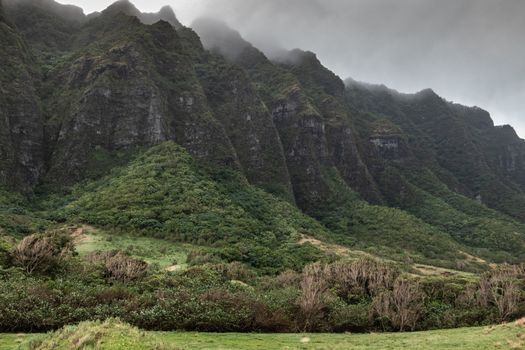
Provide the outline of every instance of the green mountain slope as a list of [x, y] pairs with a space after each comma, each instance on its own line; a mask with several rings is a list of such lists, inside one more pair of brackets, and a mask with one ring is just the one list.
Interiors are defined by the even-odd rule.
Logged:
[[[420, 130], [414, 125], [406, 123], [401, 125], [406, 128], [413, 128], [414, 135], [408, 134], [389, 117], [399, 112], [389, 111], [385, 105], [385, 114], [368, 115], [351, 107], [355, 97], [347, 95], [343, 82], [331, 72], [322, 66], [314, 54], [295, 50], [279, 61], [281, 66], [285, 67], [299, 79], [316, 105], [320, 106], [328, 126], [336, 119], [343, 119], [356, 131], [357, 147], [364, 151], [364, 161], [383, 197], [389, 205], [402, 208], [443, 232], [448, 233], [457, 241], [473, 248], [476, 255], [487, 256], [500, 261], [513, 260], [512, 255], [519, 261], [524, 247], [523, 243], [524, 225], [494, 210], [490, 210], [473, 199], [451, 191], [444, 181], [435, 174], [454, 173], [442, 168], [435, 150], [426, 145]], [[487, 127], [491, 125], [490, 119], [480, 111], [465, 109], [461, 112], [472, 117], [472, 126], [481, 125]], [[460, 179], [453, 178], [454, 183], [461, 184]], [[392, 146], [380, 142], [384, 141], [393, 142]], [[342, 130], [340, 125], [333, 130]], [[341, 139], [336, 133], [335, 140]], [[359, 190], [359, 186], [352, 186]]]
[[[302, 236], [328, 237], [327, 230], [287, 202], [280, 200], [252, 186], [238, 173], [228, 171], [213, 177], [197, 164], [183, 148], [169, 141], [151, 148], [127, 166], [100, 180], [79, 188], [76, 199], [66, 207], [66, 214], [83, 222], [95, 225], [111, 227], [126, 231], [139, 231], [145, 234], [174, 240], [219, 247], [221, 256], [227, 259], [245, 262], [257, 267], [278, 269], [299, 267], [308, 261], [314, 261], [322, 255], [315, 249], [297, 244]], [[305, 262], [298, 259], [304, 254]]]
[[[128, 1], [118, 1], [103, 12], [86, 17], [80, 9], [45, 0], [7, 1], [3, 25], [5, 43], [0, 50], [7, 63], [0, 73], [7, 94], [0, 96], [0, 112], [8, 117], [0, 139], [2, 156], [1, 183], [18, 191], [37, 191], [24, 205], [31, 217], [33, 209], [51, 213], [52, 220], [80, 221], [121, 231], [128, 230], [216, 247], [223, 258], [242, 261], [270, 270], [298, 266], [324, 254], [297, 244], [304, 236], [314, 236], [330, 243], [400, 261], [413, 261], [454, 268], [479, 269], [483, 262], [518, 262], [525, 254], [525, 227], [522, 214], [525, 143], [508, 127], [496, 128], [485, 111], [451, 104], [429, 90], [407, 96], [388, 89], [342, 80], [322, 65], [313, 53], [294, 50], [272, 61], [222, 22], [198, 20], [193, 29], [182, 27], [169, 7], [151, 15], [142, 13]], [[56, 213], [57, 204], [44, 201], [74, 188], [68, 208]], [[20, 231], [8, 212], [5, 227], [8, 232]], [[40, 226], [40, 220], [30, 221], [21, 231]], [[293, 260], [304, 253], [306, 261]]]

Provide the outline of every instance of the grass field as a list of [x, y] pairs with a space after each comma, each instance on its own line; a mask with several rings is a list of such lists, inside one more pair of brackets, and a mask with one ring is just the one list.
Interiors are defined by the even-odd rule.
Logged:
[[189, 244], [176, 243], [164, 240], [141, 236], [110, 234], [89, 226], [84, 226], [80, 228], [75, 240], [77, 252], [82, 256], [94, 251], [100, 251], [121, 250], [136, 258], [142, 259], [150, 264], [157, 264], [162, 268], [169, 268], [186, 269], [187, 254], [193, 247]]
[[525, 341], [519, 337], [525, 338], [525, 328], [509, 325], [490, 328], [486, 327], [409, 333], [383, 334], [310, 334], [306, 335], [294, 334], [213, 334], [191, 333], [167, 333], [161, 334], [160, 338], [167, 343], [176, 345], [182, 349], [200, 350], [217, 349], [225, 350], [236, 349], [313, 349], [317, 350], [370, 349], [448, 349], [453, 350], [512, 349], [525, 349]]
[[[227, 333], [163, 332], [147, 332], [138, 338], [158, 341], [159, 344], [164, 344], [163, 349], [204, 350], [264, 349], [271, 350], [283, 349], [298, 350], [319, 350], [368, 349], [372, 350], [387, 349], [432, 349], [447, 350], [524, 349], [525, 345], [525, 326], [514, 323], [498, 326], [406, 333], [346, 334], [249, 334]], [[100, 342], [101, 347], [80, 347], [76, 345], [66, 346], [66, 343], [52, 343], [57, 347], [38, 347], [34, 349], [120, 349], [116, 343], [129, 339], [129, 335], [136, 331], [128, 330], [122, 326], [111, 324], [105, 327], [104, 331], [100, 331], [100, 325], [90, 326], [93, 334], [104, 334], [105, 340]], [[26, 342], [32, 338], [42, 338], [42, 335], [0, 334], [0, 350], [17, 349], [21, 343]], [[78, 331], [82, 335], [89, 333], [85, 324], [74, 331], [65, 332], [72, 334], [71, 338], [78, 342]], [[133, 349], [149, 349], [149, 346], [141, 347], [140, 340], [136, 340]], [[25, 346], [20, 349], [31, 349]]]

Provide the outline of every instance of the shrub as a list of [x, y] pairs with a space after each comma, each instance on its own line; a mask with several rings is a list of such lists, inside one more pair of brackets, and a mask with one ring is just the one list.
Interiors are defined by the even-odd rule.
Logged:
[[497, 308], [499, 317], [501, 321], [507, 320], [519, 310], [520, 304], [523, 300], [523, 295], [522, 291], [524, 286], [525, 278], [525, 269], [523, 266], [503, 265], [496, 269], [486, 273], [482, 277], [479, 283], [477, 298], [479, 305], [483, 307], [487, 307], [493, 305]]
[[373, 301], [373, 313], [382, 320], [387, 320], [396, 329], [402, 331], [409, 329], [413, 331], [421, 315], [423, 308], [424, 295], [420, 290], [419, 283], [403, 278], [398, 278], [395, 282], [392, 290], [386, 291], [376, 296]]
[[322, 318], [322, 311], [327, 306], [326, 303], [328, 288], [328, 284], [325, 278], [325, 268], [319, 263], [318, 263], [305, 266], [303, 273], [303, 278], [300, 285], [301, 285], [302, 294], [298, 302], [302, 317], [303, 329], [306, 331], [310, 331], [315, 329]]
[[0, 235], [0, 267], [7, 267], [11, 262], [11, 255], [12, 247], [10, 243], [2, 237]]
[[191, 266], [208, 264], [209, 263], [213, 264], [214, 263], [220, 263], [221, 259], [215, 255], [211, 253], [205, 251], [199, 250], [193, 250], [188, 253], [187, 258], [187, 263]]
[[236, 280], [245, 282], [249, 282], [254, 280], [256, 276], [255, 272], [247, 267], [247, 266], [239, 262], [233, 262], [225, 264], [220, 264], [212, 265], [211, 268], [221, 274], [226, 278], [230, 280]]
[[65, 259], [73, 254], [74, 250], [74, 246], [70, 236], [59, 233], [47, 235], [31, 235], [24, 238], [16, 247], [12, 255], [14, 264], [24, 269], [27, 273], [40, 272], [48, 272], [60, 266]]
[[147, 271], [148, 265], [147, 263], [141, 260], [132, 258], [120, 251], [112, 251], [108, 252], [93, 252], [86, 258], [92, 263], [102, 265], [104, 269], [106, 277], [112, 280], [123, 282], [128, 282], [139, 279], [145, 275]]
[[392, 288], [396, 279], [399, 274], [399, 271], [384, 263], [373, 259], [360, 259], [353, 262], [341, 261], [335, 263], [328, 266], [327, 273], [327, 278], [339, 296], [348, 301], [352, 301], [353, 297], [359, 300], [364, 297], [372, 297]]

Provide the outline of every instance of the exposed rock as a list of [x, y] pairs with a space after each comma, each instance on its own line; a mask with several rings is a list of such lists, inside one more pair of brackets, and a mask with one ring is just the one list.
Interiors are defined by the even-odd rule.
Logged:
[[[167, 22], [159, 22], [151, 26], [145, 26], [136, 19], [128, 17], [117, 10], [130, 4], [123, 1], [114, 5], [84, 27], [81, 40], [96, 38], [93, 46], [77, 51], [78, 58], [54, 72], [50, 88], [61, 91], [50, 105], [47, 131], [49, 148], [51, 152], [47, 180], [54, 183], [73, 184], [81, 178], [90, 158], [98, 147], [108, 152], [153, 144], [172, 139], [187, 147], [193, 155], [217, 165], [235, 165], [237, 161], [235, 153], [221, 125], [213, 118], [191, 63], [186, 59], [178, 35]], [[112, 28], [112, 36], [105, 35], [107, 28]]]
[[43, 134], [42, 117], [34, 83], [39, 74], [34, 67], [34, 61], [22, 40], [12, 27], [5, 22], [2, 9], [0, 7], [0, 59], [2, 63], [0, 73], [0, 184], [25, 191], [29, 191], [37, 182], [42, 172], [43, 164]]
[[283, 197], [293, 202], [294, 199], [281, 141], [271, 115], [263, 101], [259, 97], [245, 72], [241, 69], [231, 64], [224, 62], [221, 57], [207, 55], [206, 62], [199, 74], [215, 117], [222, 123], [235, 149], [244, 172], [251, 183], [259, 186], [270, 192]]

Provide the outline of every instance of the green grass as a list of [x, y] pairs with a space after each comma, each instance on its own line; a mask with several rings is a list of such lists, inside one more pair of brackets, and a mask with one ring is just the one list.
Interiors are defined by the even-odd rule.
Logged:
[[30, 336], [25, 334], [0, 334], [0, 350], [8, 350], [15, 349], [24, 341], [31, 337]]
[[168, 333], [160, 334], [160, 338], [168, 344], [175, 344], [182, 349], [203, 350], [219, 349], [223, 350], [244, 349], [314, 349], [318, 350], [325, 349], [335, 350], [342, 349], [460, 349], [464, 350], [501, 349], [510, 349], [507, 339], [517, 344], [520, 340], [518, 336], [525, 330], [520, 327], [506, 325], [497, 327], [491, 331], [487, 327], [435, 331], [408, 333], [358, 334], [225, 334], [193, 333]]
[[131, 256], [145, 261], [151, 264], [157, 264], [162, 268], [166, 268], [177, 264], [180, 270], [187, 267], [186, 261], [188, 252], [192, 250], [193, 246], [189, 244], [176, 243], [162, 239], [133, 235], [113, 234], [100, 230], [89, 227], [84, 229], [84, 233], [80, 239], [76, 242], [76, 249], [80, 256], [84, 256], [94, 251], [104, 251], [119, 250], [127, 252]]
[[[81, 347], [70, 346], [73, 338], [77, 344], [80, 334], [82, 339], [88, 339], [92, 334], [101, 345], [97, 347], [87, 347], [91, 349], [151, 349], [151, 344], [162, 344], [167, 349], [215, 350], [254, 349], [329, 349], [333, 350], [344, 349], [448, 349], [476, 350], [493, 349], [522, 349], [525, 345], [525, 329], [522, 325], [508, 324], [490, 327], [482, 327], [407, 333], [337, 334], [270, 334], [224, 333], [166, 332], [143, 332], [116, 321], [107, 321], [103, 323], [85, 323], [73, 327], [69, 326], [58, 332], [46, 336], [38, 335], [34, 336], [9, 334], [0, 334], [0, 350], [15, 349], [23, 342], [41, 343], [40, 347], [20, 347], [24, 349], [85, 349]], [[56, 347], [49, 347], [51, 343]]]
[[56, 332], [45, 335], [39, 335], [31, 338], [20, 346], [19, 349], [24, 350], [75, 349], [100, 349], [115, 350], [124, 349], [128, 350], [157, 349], [176, 349], [173, 347], [165, 347], [155, 335], [151, 333], [145, 332], [114, 319], [112, 319], [102, 322], [85, 322], [75, 326], [67, 326]]

